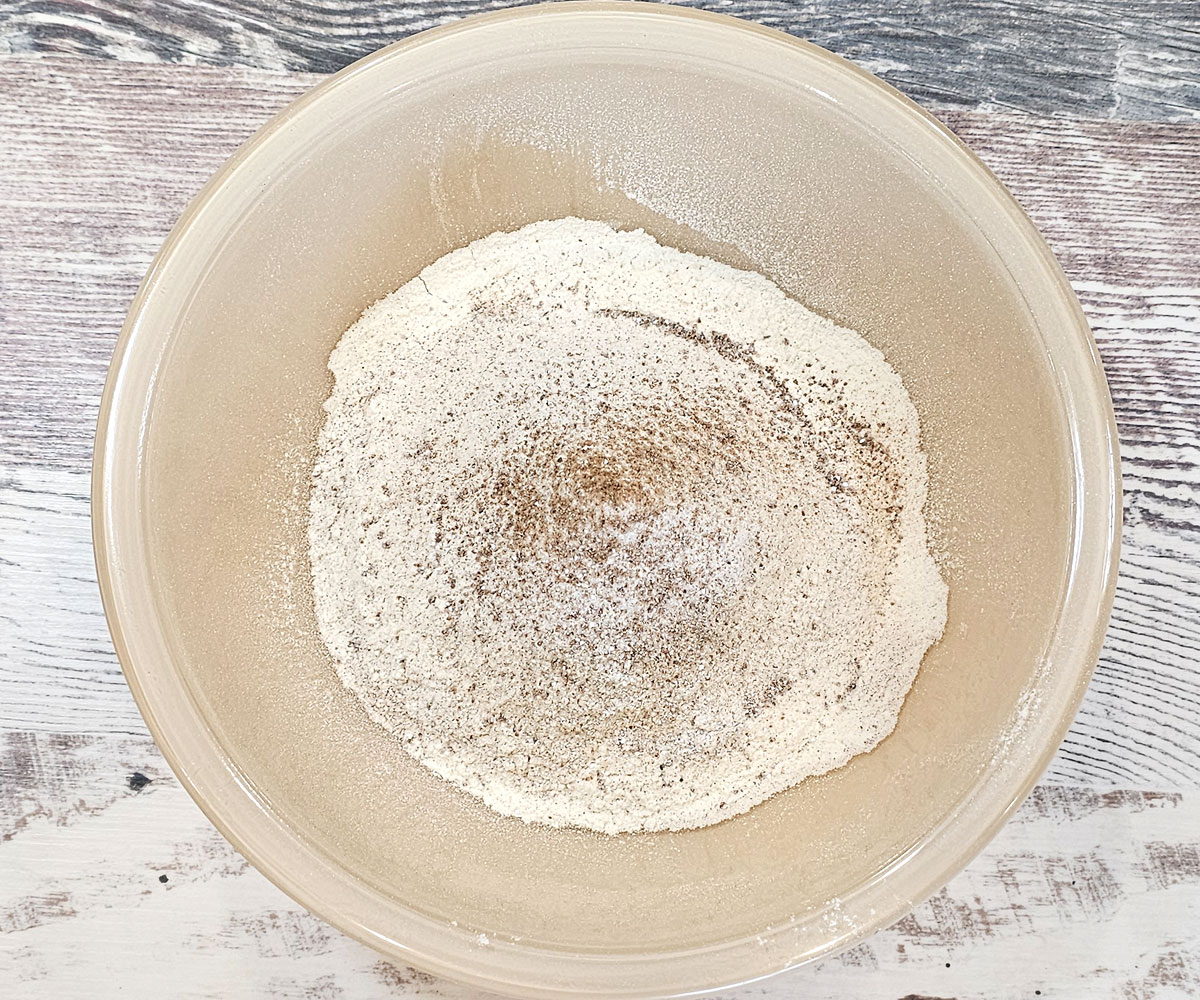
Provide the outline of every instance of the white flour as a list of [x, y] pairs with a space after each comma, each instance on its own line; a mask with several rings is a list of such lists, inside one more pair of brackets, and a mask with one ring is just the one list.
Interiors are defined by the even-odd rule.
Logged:
[[619, 233], [600, 223], [563, 218], [488, 237], [443, 258], [369, 310], [341, 339], [329, 362], [335, 378], [314, 472], [309, 533], [317, 620], [343, 681], [418, 761], [505, 815], [608, 832], [682, 829], [717, 822], [873, 747], [890, 732], [925, 651], [945, 626], [946, 589], [927, 550], [923, 513], [927, 479], [915, 411], [898, 376], [864, 339], [807, 311], [762, 277], [660, 246], [643, 232]]

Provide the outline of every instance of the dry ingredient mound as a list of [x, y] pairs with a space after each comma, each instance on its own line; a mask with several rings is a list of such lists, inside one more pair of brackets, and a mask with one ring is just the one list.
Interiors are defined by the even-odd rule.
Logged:
[[498, 811], [528, 821], [614, 833], [686, 829], [721, 821], [873, 747], [892, 730], [926, 648], [942, 635], [947, 592], [928, 550], [922, 512], [927, 482], [916, 413], [898, 375], [862, 337], [808, 311], [763, 277], [658, 245], [650, 236], [568, 217], [490, 236], [442, 258], [366, 312], [344, 335], [328, 362], [335, 379], [313, 473], [309, 536], [317, 621], [343, 682], [419, 762]]

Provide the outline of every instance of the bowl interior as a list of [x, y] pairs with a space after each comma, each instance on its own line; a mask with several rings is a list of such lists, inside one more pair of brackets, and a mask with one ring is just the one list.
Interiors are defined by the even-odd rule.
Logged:
[[[831, 948], [911, 901], [895, 876], [1002, 771], [1009, 795], [1054, 745], [1062, 705], [1045, 721], [1033, 710], [1047, 693], [1077, 692], [1091, 663], [1048, 663], [1072, 567], [1079, 462], [1060, 369], [1086, 362], [1086, 344], [1056, 345], [1046, 323], [1058, 279], [1028, 255], [1027, 234], [996, 184], [924, 119], [861, 73], [814, 50], [712, 19], [582, 8], [573, 13], [491, 19], [364, 62], [292, 112], [213, 185], [169, 249], [134, 318], [111, 419], [109, 451], [138, 455], [129, 484], [113, 485], [113, 558], [149, 580], [154, 612], [124, 626], [130, 646], [155, 631], [166, 658], [131, 669], [166, 744], [176, 719], [202, 724], [241, 784], [245, 802], [208, 803], [236, 834], [239, 811], [262, 811], [395, 914], [421, 914], [483, 952], [509, 946], [594, 956], [700, 951], [738, 940], [770, 947], [774, 927], [808, 927], [759, 965], [781, 964]], [[341, 332], [370, 304], [444, 253], [491, 232], [570, 214], [645, 229], [663, 243], [761, 271], [809, 307], [863, 333], [902, 374], [920, 412], [930, 467], [932, 541], [951, 591], [946, 637], [929, 652], [894, 733], [874, 751], [722, 824], [693, 832], [612, 837], [530, 826], [500, 817], [421, 770], [340, 686], [313, 624], [305, 538], [309, 468], [330, 382], [325, 360]], [[176, 747], [175, 764], [201, 787], [206, 765]], [[985, 832], [980, 821], [953, 841], [961, 855]], [[404, 938], [400, 924], [370, 928], [384, 937]], [[169, 673], [187, 696], [155, 686]]]

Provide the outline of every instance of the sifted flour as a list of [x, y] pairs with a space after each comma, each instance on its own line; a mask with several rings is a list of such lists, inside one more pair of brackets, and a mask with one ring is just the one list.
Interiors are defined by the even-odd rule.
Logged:
[[660, 246], [644, 232], [618, 233], [602, 223], [563, 218], [488, 237], [442, 258], [370, 309], [344, 335], [329, 360], [335, 379], [314, 469], [309, 538], [318, 625], [344, 683], [417, 760], [499, 812], [531, 821], [617, 832], [684, 829], [717, 822], [874, 747], [891, 730], [926, 649], [942, 635], [947, 591], [927, 550], [923, 512], [927, 475], [914, 409], [898, 376], [864, 339], [804, 309], [763, 277]]

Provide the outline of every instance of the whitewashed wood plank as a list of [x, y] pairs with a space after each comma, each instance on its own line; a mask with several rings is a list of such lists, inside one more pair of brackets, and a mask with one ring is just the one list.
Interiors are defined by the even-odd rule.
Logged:
[[[0, 147], [20, 152], [0, 160], [0, 474], [0, 560], [0, 638], [10, 652], [0, 680], [0, 725], [50, 732], [143, 732], [111, 651], [93, 584], [87, 501], [93, 422], [109, 353], [129, 297], [171, 222], [200, 184], [255, 127], [317, 78], [172, 66], [121, 66], [89, 60], [0, 59], [0, 91], [18, 96], [0, 107]], [[945, 116], [1024, 201], [1068, 268], [1102, 345], [1121, 427], [1126, 487], [1125, 556], [1113, 625], [1095, 682], [1049, 776], [1056, 780], [1150, 788], [1200, 784], [1200, 514], [1200, 131], [1200, 127], [1045, 121], [1023, 117], [953, 113]]]
[[[108, 353], [131, 290], [184, 202], [241, 138], [314, 79], [247, 72], [0, 58], [0, 143], [0, 202], [0, 649], [0, 724], [17, 728], [0, 760], [0, 982], [20, 981], [18, 996], [152, 995], [280, 997], [473, 996], [385, 963], [298, 909], [235, 855], [186, 797], [146, 736], [111, 652], [94, 588], [87, 518], [91, 426]], [[1176, 998], [1200, 995], [1200, 956], [1187, 930], [1200, 924], [1196, 789], [1200, 618], [1200, 449], [1200, 207], [1197, 130], [948, 113], [948, 119], [1021, 196], [1068, 268], [1100, 339], [1117, 403], [1126, 465], [1126, 551], [1114, 622], [1093, 688], [1049, 776], [1060, 781], [1149, 789], [1139, 792], [1042, 786], [981, 860], [911, 917], [844, 956], [737, 996], [859, 998], [911, 996]], [[135, 772], [152, 779], [137, 792], [129, 783]]]
[[[215, 832], [159, 760], [150, 739], [9, 733], [0, 747], [0, 976], [23, 998], [150, 996], [238, 998], [428, 996], [460, 1000], [480, 994], [394, 967], [303, 911], [252, 869]], [[1200, 992], [1200, 944], [1192, 930], [1200, 924], [1200, 800], [1196, 793], [1108, 791], [1043, 785], [984, 853], [948, 887], [897, 924], [840, 957], [737, 992], [736, 997], [890, 1000], [904, 996], [1004, 998], [1053, 997], [1183, 998]]]
[[0, 460], [29, 461], [72, 471], [89, 467], [95, 416], [112, 346], [138, 282], [178, 214], [205, 179], [268, 117], [317, 80], [237, 71], [180, 74], [76, 60], [0, 59], [0, 234]]
[[111, 643], [100, 600], [92, 555], [89, 513], [90, 474], [17, 465], [0, 474], [0, 651], [0, 728], [37, 728], [74, 733], [146, 734], [146, 729], [127, 687]]
[[[1190, 0], [1046, 0], [1037, 4], [999, 0], [940, 0], [936, 3], [895, 3], [888, 0], [685, 0], [684, 5], [735, 15], [803, 37], [855, 60], [930, 106], [978, 109], [1017, 109], [1041, 114], [1195, 121], [1200, 114], [1200, 14]], [[437, 0], [385, 5], [365, 0], [326, 0], [319, 4], [256, 0], [160, 0], [150, 6], [137, 0], [13, 0], [0, 10], [0, 51], [69, 53], [102, 59], [211, 65], [240, 65], [276, 71], [331, 72], [398, 38], [478, 12], [518, 5], [525, 0]]]
[[[0, 486], [0, 550], [6, 563], [0, 575], [0, 640], [6, 648], [6, 668], [0, 675], [0, 726], [49, 732], [92, 733], [141, 733], [145, 731], [112, 651], [95, 584], [90, 539], [87, 474], [18, 466]], [[1129, 787], [1200, 787], [1200, 678], [1196, 666], [1200, 637], [1200, 576], [1196, 539], [1156, 531], [1152, 521], [1127, 524], [1122, 572], [1112, 625], [1093, 683], [1063, 745], [1047, 772], [1048, 780]]]
[[[162, 237], [195, 190], [254, 129], [317, 79], [243, 71], [107, 64], [82, 60], [0, 59], [0, 91], [15, 96], [0, 105], [0, 144], [17, 153], [0, 159], [0, 222], [7, 236], [0, 246], [4, 364], [0, 368], [0, 418], [12, 417], [7, 434], [17, 457], [76, 469], [89, 460], [98, 383], [127, 303]], [[943, 117], [966, 138], [1026, 205], [1081, 290], [1104, 349], [1126, 438], [1159, 443], [1163, 435], [1194, 436], [1198, 424], [1187, 411], [1176, 413], [1163, 393], [1200, 393], [1200, 346], [1195, 335], [1200, 287], [1200, 128], [1038, 120], [1025, 117], [947, 113]], [[53, 406], [61, 433], [46, 435], [45, 409]], [[71, 351], [56, 349], [69, 338]]]

